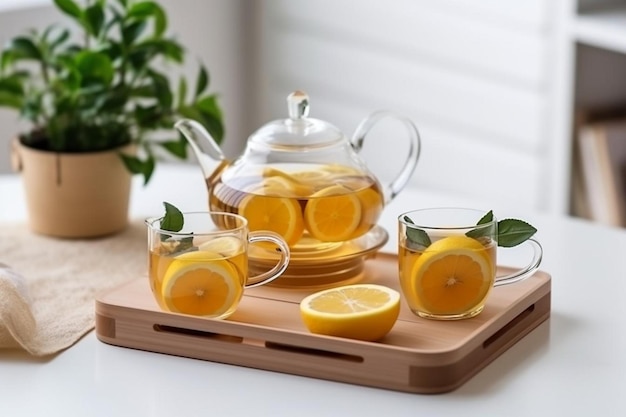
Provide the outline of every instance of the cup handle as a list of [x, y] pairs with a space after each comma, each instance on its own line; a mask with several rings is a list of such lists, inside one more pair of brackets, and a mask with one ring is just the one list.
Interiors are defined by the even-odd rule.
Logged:
[[533, 247], [533, 256], [531, 261], [525, 268], [503, 276], [496, 277], [494, 287], [515, 283], [525, 279], [532, 275], [538, 268], [542, 260], [543, 254], [543, 250], [541, 244], [536, 240], [531, 238], [526, 241], [528, 243]]
[[277, 245], [280, 250], [280, 258], [276, 265], [272, 269], [249, 278], [244, 288], [250, 288], [266, 284], [280, 277], [287, 268], [290, 258], [290, 251], [288, 245], [279, 234], [268, 231], [251, 231], [248, 236], [248, 242], [253, 243], [263, 241], [268, 241]]
[[403, 123], [407, 130], [410, 142], [410, 147], [407, 153], [407, 157], [400, 171], [389, 185], [385, 186], [384, 192], [385, 204], [389, 203], [402, 190], [409, 180], [415, 169], [419, 158], [421, 147], [421, 140], [419, 132], [414, 123], [408, 118], [392, 112], [384, 111], [380, 111], [372, 114], [360, 123], [351, 139], [351, 144], [354, 150], [358, 153], [362, 148], [365, 137], [374, 125], [384, 118], [389, 118], [398, 120]]

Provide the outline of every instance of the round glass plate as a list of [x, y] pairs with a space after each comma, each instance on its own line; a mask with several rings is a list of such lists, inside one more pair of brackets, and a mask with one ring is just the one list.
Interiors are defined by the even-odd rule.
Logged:
[[[389, 236], [386, 230], [380, 226], [375, 226], [366, 234], [356, 239], [344, 242], [334, 243], [325, 243], [320, 246], [320, 242], [313, 242], [309, 245], [306, 241], [291, 250], [291, 256], [289, 265], [283, 275], [267, 285], [286, 287], [308, 287], [326, 286], [357, 281], [362, 277], [365, 260], [377, 252], [381, 247], [387, 243]], [[250, 274], [253, 275], [271, 268], [277, 261], [280, 256], [273, 250], [261, 245], [249, 245], [249, 260]]]

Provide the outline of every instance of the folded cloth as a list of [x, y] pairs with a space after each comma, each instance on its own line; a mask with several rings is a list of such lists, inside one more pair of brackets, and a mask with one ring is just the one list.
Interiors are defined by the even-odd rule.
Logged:
[[0, 349], [9, 348], [23, 349], [35, 356], [44, 356], [58, 352], [74, 344], [95, 326], [95, 299], [99, 293], [133, 279], [147, 275], [147, 240], [144, 223], [136, 220], [123, 232], [106, 238], [67, 240], [33, 234], [25, 224], [0, 224], [0, 238]]

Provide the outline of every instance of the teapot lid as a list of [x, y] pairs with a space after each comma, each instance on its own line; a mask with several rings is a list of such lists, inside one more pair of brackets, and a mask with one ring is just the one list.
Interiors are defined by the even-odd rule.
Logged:
[[295, 91], [287, 97], [288, 110], [289, 118], [272, 121], [263, 126], [250, 136], [249, 142], [257, 144], [274, 145], [282, 147], [294, 147], [311, 146], [316, 147], [331, 144], [343, 140], [344, 136], [338, 128], [331, 124], [321, 120], [307, 117], [309, 113], [309, 97], [304, 91]]

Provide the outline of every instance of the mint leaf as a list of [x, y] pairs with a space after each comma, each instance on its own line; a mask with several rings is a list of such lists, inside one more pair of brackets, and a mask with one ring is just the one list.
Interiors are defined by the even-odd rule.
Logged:
[[[178, 232], [184, 227], [184, 217], [182, 213], [178, 208], [171, 204], [166, 202], [163, 202], [166, 212], [160, 222], [160, 228], [165, 231]], [[172, 249], [172, 253], [177, 253], [185, 251], [193, 247], [193, 237], [189, 236], [181, 239], [177, 241], [175, 246]], [[161, 241], [167, 241], [173, 237], [162, 233], [161, 236]]]
[[493, 211], [491, 210], [483, 216], [478, 222], [477, 225], [485, 224], [493, 221]]
[[505, 247], [511, 247], [519, 245], [530, 238], [537, 232], [537, 229], [531, 225], [521, 220], [515, 219], [505, 219], [498, 222], [498, 246]]
[[178, 208], [171, 204], [166, 202], [163, 202], [166, 212], [160, 222], [160, 228], [163, 230], [175, 232], [182, 230], [184, 223], [184, 218], [182, 212]]
[[[432, 243], [427, 233], [423, 230], [417, 228], [413, 228], [407, 227], [406, 232], [407, 246], [411, 249], [422, 249], [427, 247]], [[404, 216], [403, 220], [404, 219], [407, 223], [414, 224], [414, 223], [408, 216]]]
[[[483, 227], [474, 229], [466, 233], [466, 236], [476, 239], [483, 237], [488, 237], [493, 235], [493, 231], [491, 227]], [[488, 212], [478, 221], [477, 226], [487, 224], [493, 221], [494, 218], [492, 209]]]

